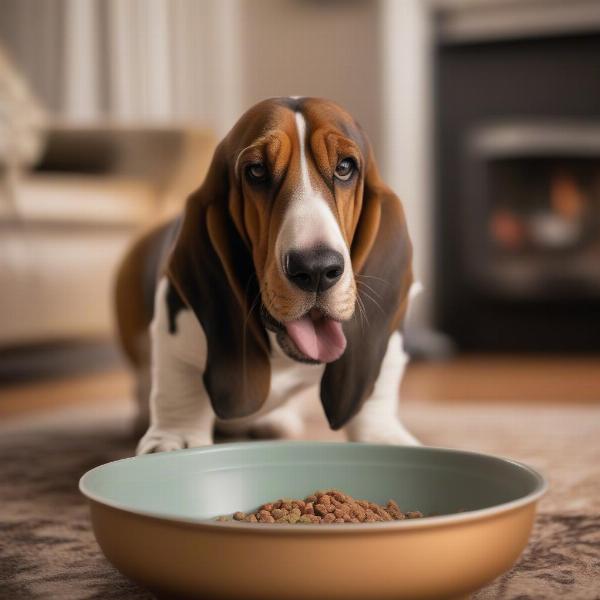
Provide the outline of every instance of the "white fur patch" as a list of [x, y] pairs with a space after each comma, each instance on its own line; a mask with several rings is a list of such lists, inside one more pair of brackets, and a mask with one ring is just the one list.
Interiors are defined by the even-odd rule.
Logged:
[[311, 184], [307, 165], [305, 144], [306, 132], [306, 123], [304, 118], [301, 113], [297, 112], [296, 111], [295, 116], [296, 125], [299, 139], [300, 153], [300, 169], [301, 173], [303, 190], [305, 194], [314, 195]]
[[[299, 163], [300, 176], [299, 184], [293, 195], [283, 221], [276, 243], [277, 256], [281, 257], [293, 250], [299, 250], [311, 248], [317, 245], [324, 245], [341, 253], [344, 257], [346, 267], [351, 264], [349, 252], [338, 223], [329, 205], [319, 192], [313, 188], [310, 174], [306, 144], [306, 122], [301, 112], [295, 112], [295, 118], [300, 150]], [[343, 280], [350, 274], [350, 270], [346, 268]]]

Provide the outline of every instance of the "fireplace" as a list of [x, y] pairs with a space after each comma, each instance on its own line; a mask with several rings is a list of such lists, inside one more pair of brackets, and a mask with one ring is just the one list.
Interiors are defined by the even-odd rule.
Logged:
[[435, 261], [436, 325], [466, 351], [600, 351], [600, 30], [486, 39], [440, 39], [435, 51], [436, 126]]

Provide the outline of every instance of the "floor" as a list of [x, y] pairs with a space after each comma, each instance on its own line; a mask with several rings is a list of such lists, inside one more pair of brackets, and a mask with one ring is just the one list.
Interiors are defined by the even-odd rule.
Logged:
[[440, 362], [417, 362], [409, 366], [403, 385], [403, 393], [406, 398], [439, 401], [464, 401], [535, 402], [558, 403], [563, 402], [593, 404], [600, 403], [600, 356], [471, 355]]
[[[600, 403], [600, 357], [483, 356], [465, 356], [442, 362], [416, 362], [409, 365], [402, 386], [401, 397], [409, 401], [427, 400], [447, 402], [528, 402], [593, 404]], [[0, 419], [23, 416], [66, 406], [103, 402], [122, 402], [129, 394], [131, 383], [129, 375], [125, 369], [116, 368], [106, 371], [15, 383], [0, 387]]]
[[[600, 420], [600, 358], [482, 357], [463, 357], [448, 362], [411, 364], [403, 384], [403, 422], [426, 445], [471, 450], [504, 456], [529, 464], [546, 474], [550, 484], [549, 493], [541, 500], [533, 536], [516, 566], [474, 595], [474, 600], [555, 600], [597, 600], [597, 577], [600, 560], [600, 462], [598, 458], [598, 424]], [[88, 510], [76, 486], [81, 474], [97, 465], [132, 455], [136, 440], [131, 434], [134, 404], [127, 400], [131, 381], [126, 371], [116, 368], [100, 372], [0, 386], [0, 471], [0, 540], [0, 597], [13, 599], [48, 598], [150, 600], [153, 596], [118, 573], [101, 555], [90, 528]], [[308, 439], [334, 439], [317, 405], [318, 416], [306, 432]]]

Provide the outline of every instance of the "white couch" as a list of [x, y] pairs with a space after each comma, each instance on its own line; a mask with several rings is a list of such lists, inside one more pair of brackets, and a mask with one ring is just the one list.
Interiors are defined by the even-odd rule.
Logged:
[[108, 124], [85, 127], [61, 124], [47, 130], [45, 149], [38, 164], [33, 168], [0, 168], [0, 349], [31, 344], [78, 339], [101, 339], [112, 335], [112, 281], [115, 268], [132, 237], [143, 228], [181, 206], [186, 196], [203, 178], [214, 147], [214, 137], [208, 132], [191, 128], [120, 127]]

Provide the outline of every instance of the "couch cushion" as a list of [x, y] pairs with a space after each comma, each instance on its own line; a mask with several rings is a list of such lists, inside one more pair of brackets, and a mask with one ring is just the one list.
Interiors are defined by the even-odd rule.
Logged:
[[0, 220], [8, 220], [15, 217], [24, 222], [49, 223], [90, 223], [124, 225], [137, 225], [148, 220], [156, 210], [158, 200], [155, 188], [150, 184], [139, 179], [119, 177], [102, 177], [79, 175], [52, 175], [32, 174], [26, 176], [18, 183], [15, 206], [8, 202], [0, 202]]

